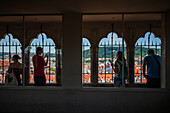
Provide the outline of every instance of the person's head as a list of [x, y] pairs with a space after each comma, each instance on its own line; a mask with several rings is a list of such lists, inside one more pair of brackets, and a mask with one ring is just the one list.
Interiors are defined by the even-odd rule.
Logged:
[[[117, 60], [118, 60], [122, 61], [122, 57], [123, 53], [122, 51], [118, 51], [116, 57], [117, 55]], [[123, 57], [124, 57], [124, 56], [123, 55]], [[124, 59], [125, 61], [125, 58]]]
[[154, 54], [154, 50], [153, 49], [149, 49], [148, 51], [148, 55]]
[[13, 61], [16, 62], [20, 59], [21, 59], [18, 55], [14, 55], [12, 58]]
[[41, 55], [43, 52], [43, 48], [39, 47], [37, 47], [36, 50], [36, 54]]

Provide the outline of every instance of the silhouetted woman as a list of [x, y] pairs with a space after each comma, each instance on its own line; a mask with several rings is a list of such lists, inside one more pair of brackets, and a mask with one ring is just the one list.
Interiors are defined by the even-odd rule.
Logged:
[[[112, 66], [113, 69], [115, 73], [114, 84], [115, 87], [119, 87], [122, 86], [122, 64], [123, 64], [122, 60], [122, 56], [123, 54], [122, 51], [118, 51], [116, 56], [117, 58], [117, 60], [115, 62], [115, 66], [114, 67]], [[124, 60], [124, 79], [127, 79], [128, 72], [126, 64], [127, 64], [126, 61], [126, 60], [123, 55]]]
[[22, 74], [22, 64], [17, 60], [21, 59], [18, 55], [14, 55], [12, 59], [13, 61], [13, 63], [11, 63], [7, 72], [10, 73], [13, 71], [16, 77], [18, 84], [19, 87], [21, 85], [21, 81], [20, 74]]

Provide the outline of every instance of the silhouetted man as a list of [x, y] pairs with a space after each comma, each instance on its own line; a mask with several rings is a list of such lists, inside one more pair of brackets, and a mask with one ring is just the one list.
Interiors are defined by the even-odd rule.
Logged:
[[[144, 59], [143, 68], [143, 73], [145, 78], [147, 78], [147, 87], [152, 88], [160, 88], [160, 71], [161, 57], [158, 55], [154, 54], [154, 50], [153, 49], [149, 49], [148, 52], [148, 57], [147, 55]], [[147, 73], [148, 75], [145, 74], [146, 67], [147, 65]]]
[[[44, 70], [44, 66], [47, 66], [48, 62], [48, 56], [46, 53], [45, 57], [42, 57], [41, 55], [43, 52], [43, 48], [39, 47], [37, 47], [36, 50], [36, 55], [34, 55], [32, 59], [34, 68], [34, 81], [36, 86], [45, 86], [46, 84], [46, 80]], [[47, 56], [47, 61], [45, 62], [44, 58], [46, 58]]]

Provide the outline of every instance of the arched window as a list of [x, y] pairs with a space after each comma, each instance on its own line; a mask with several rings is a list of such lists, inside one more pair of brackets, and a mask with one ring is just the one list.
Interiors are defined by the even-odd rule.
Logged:
[[[30, 56], [30, 75], [29, 80], [30, 78], [29, 82], [32, 83], [34, 83], [34, 69], [32, 61], [32, 57], [36, 54], [36, 49], [37, 47], [41, 47], [43, 48], [43, 52], [42, 56], [45, 56], [46, 53], [49, 57], [48, 65], [44, 67], [46, 68], [45, 69], [44, 72], [45, 70], [46, 82], [47, 84], [52, 83], [56, 83], [56, 71], [57, 73], [56, 66], [56, 54], [55, 45], [54, 41], [50, 38], [47, 38], [46, 34], [42, 33], [43, 34], [39, 34], [37, 39], [36, 37], [31, 43]], [[45, 60], [47, 60], [46, 58]]]
[[[116, 61], [116, 55], [117, 51], [122, 51], [122, 38], [119, 38], [117, 34], [115, 33], [109, 33], [107, 37], [108, 38], [104, 38], [100, 41], [99, 45], [98, 56], [98, 83], [114, 83], [114, 79], [115, 75], [114, 71], [112, 70], [111, 63]], [[124, 52], [126, 55], [125, 45], [126, 47], [125, 42], [124, 40]]]
[[139, 38], [136, 43], [135, 46], [135, 56], [134, 63], [135, 61], [134, 71], [135, 75], [134, 76], [134, 83], [147, 83], [147, 79], [143, 76], [143, 71], [142, 66], [144, 57], [148, 54], [147, 53], [148, 49], [152, 49], [156, 52], [154, 53], [157, 54], [161, 56], [161, 41], [158, 37], [154, 37], [156, 36], [152, 33], [148, 32], [144, 35], [144, 37]]
[[82, 41], [82, 82], [85, 83], [90, 83], [91, 81], [91, 52], [90, 48], [91, 46], [89, 40], [87, 38], [83, 38]]
[[[0, 42], [0, 83], [4, 83], [5, 79], [5, 75], [7, 71], [10, 64], [10, 63], [14, 62], [12, 60], [13, 55], [17, 54], [18, 55], [21, 57], [22, 57], [21, 43], [20, 42], [18, 39], [14, 39], [12, 34], [8, 34], [8, 35], [6, 34], [4, 39], [1, 39]], [[22, 59], [19, 59], [19, 62], [22, 62]], [[22, 74], [21, 77], [22, 79]]]

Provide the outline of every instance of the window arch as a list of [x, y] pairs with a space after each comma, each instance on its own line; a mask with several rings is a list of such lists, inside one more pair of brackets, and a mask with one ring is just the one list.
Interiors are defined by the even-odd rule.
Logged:
[[[6, 34], [4, 37], [4, 39], [1, 39], [0, 42], [0, 83], [4, 83], [5, 81], [5, 75], [7, 71], [10, 64], [10, 63], [14, 62], [12, 60], [13, 55], [17, 54], [17, 56], [18, 54], [21, 58], [22, 56], [21, 43], [20, 42], [17, 38], [15, 39], [14, 39], [12, 34]], [[18, 62], [22, 62], [22, 58], [18, 60], [20, 61]], [[22, 79], [22, 74], [21, 77]]]
[[86, 38], [82, 38], [82, 82], [85, 83], [90, 83], [91, 81], [91, 45], [88, 39]]
[[43, 48], [43, 52], [42, 56], [45, 56], [45, 54], [48, 54], [49, 58], [48, 61], [49, 59], [47, 66], [45, 66], [45, 70], [43, 71], [45, 71], [46, 81], [47, 84], [52, 83], [56, 83], [56, 77], [57, 79], [56, 74], [57, 70], [56, 69], [56, 52], [55, 47], [56, 47], [54, 42], [51, 38], [47, 38], [46, 34], [44, 33], [42, 33], [38, 35], [38, 38], [35, 38], [31, 43], [30, 48], [31, 46], [30, 53], [30, 72], [29, 83], [34, 83], [34, 69], [32, 61], [32, 57], [36, 54], [36, 49], [37, 47], [41, 47]]
[[[113, 32], [114, 33], [109, 33], [106, 38], [101, 39], [101, 42], [100, 40], [98, 47], [99, 45], [98, 56], [98, 83], [114, 83], [114, 80], [115, 74], [112, 69], [111, 66], [111, 62], [113, 62], [114, 63], [116, 59], [116, 55], [117, 51], [122, 51], [122, 38], [117, 36], [117, 34]], [[124, 40], [124, 52], [126, 55], [126, 50], [126, 48], [125, 50], [126, 45]]]
[[155, 37], [154, 33], [150, 32], [147, 32], [144, 36], [144, 37], [139, 38], [135, 44], [135, 53], [134, 66], [135, 64], [134, 69], [134, 74], [135, 72], [134, 79], [134, 83], [145, 83], [143, 84], [147, 83], [147, 79], [143, 76], [142, 66], [144, 57], [148, 54], [147, 53], [148, 49], [152, 49], [156, 52], [154, 53], [157, 54], [161, 56], [161, 40], [157, 37]]

